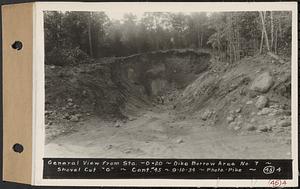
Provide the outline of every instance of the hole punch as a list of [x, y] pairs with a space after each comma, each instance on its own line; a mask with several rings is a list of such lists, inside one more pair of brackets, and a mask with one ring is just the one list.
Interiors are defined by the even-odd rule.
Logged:
[[23, 45], [21, 41], [15, 41], [12, 45], [11, 47], [14, 49], [18, 50], [18, 51], [22, 49], [23, 47]]
[[22, 145], [18, 143], [17, 143], [13, 145], [13, 150], [17, 153], [21, 153], [25, 150], [24, 149], [23, 145]]

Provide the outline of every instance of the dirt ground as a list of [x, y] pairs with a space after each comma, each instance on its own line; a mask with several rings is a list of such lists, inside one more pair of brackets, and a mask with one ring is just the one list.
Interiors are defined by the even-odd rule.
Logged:
[[182, 120], [178, 120], [171, 110], [171, 107], [165, 106], [142, 112], [140, 116], [124, 123], [120, 126], [114, 122], [110, 122], [94, 117], [91, 118], [74, 126], [74, 131], [56, 138], [45, 146], [45, 157], [79, 157], [102, 158], [170, 158], [222, 158], [235, 159], [242, 158], [249, 159], [253, 158], [258, 159], [262, 158], [271, 159], [281, 158], [285, 159], [290, 158], [291, 154], [290, 145], [284, 142], [273, 135], [266, 136], [264, 133], [242, 133], [229, 130], [224, 127], [207, 125], [204, 121], [196, 118], [192, 118]]

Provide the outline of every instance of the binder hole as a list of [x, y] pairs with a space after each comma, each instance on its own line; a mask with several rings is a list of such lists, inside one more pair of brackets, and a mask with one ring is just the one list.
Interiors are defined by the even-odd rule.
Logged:
[[23, 145], [22, 145], [18, 143], [17, 143], [13, 145], [13, 150], [18, 153], [22, 153], [24, 149]]
[[22, 42], [20, 41], [16, 41], [12, 44], [12, 48], [17, 50], [21, 50], [23, 46]]

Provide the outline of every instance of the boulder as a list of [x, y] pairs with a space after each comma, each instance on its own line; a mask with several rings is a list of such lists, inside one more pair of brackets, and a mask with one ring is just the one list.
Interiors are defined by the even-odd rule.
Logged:
[[121, 127], [122, 126], [122, 122], [120, 121], [116, 121], [115, 125], [113, 126], [117, 127]]
[[246, 126], [246, 130], [249, 131], [253, 131], [257, 129], [257, 127], [253, 125], [250, 124]]
[[269, 72], [265, 72], [259, 75], [259, 76], [255, 78], [250, 87], [250, 91], [251, 90], [263, 93], [269, 92], [267, 91], [270, 89], [274, 82], [273, 83], [273, 79], [270, 73]]
[[241, 129], [241, 127], [239, 126], [235, 126], [233, 129], [236, 131]]
[[266, 115], [274, 111], [272, 110], [274, 109], [268, 108], [264, 108], [258, 112], [257, 115]]
[[251, 101], [247, 101], [246, 104], [249, 105], [253, 104], [253, 101], [249, 100]]
[[185, 141], [181, 138], [179, 138], [179, 140], [178, 138], [176, 142], [179, 144], [184, 142]]
[[232, 116], [228, 116], [226, 119], [228, 123], [230, 123], [234, 121], [234, 117]]
[[267, 106], [269, 100], [268, 99], [266, 96], [259, 96], [258, 100], [257, 100], [256, 104], [255, 104], [258, 109], [261, 109]]
[[207, 110], [201, 115], [201, 119], [205, 121], [206, 120], [208, 119], [212, 116], [213, 112], [211, 111]]
[[233, 129], [236, 125], [237, 127], [236, 122], [230, 122], [228, 126], [229, 129]]
[[240, 107], [235, 110], [236, 113], [240, 113], [242, 109]]
[[286, 119], [288, 120], [283, 120], [279, 121], [278, 125], [282, 127], [286, 127], [291, 126], [291, 120]]
[[258, 131], [261, 132], [268, 132], [272, 130], [272, 127], [269, 125], [261, 125], [258, 127]]
[[78, 122], [79, 121], [79, 117], [76, 115], [71, 115], [70, 117], [70, 121], [74, 122]]

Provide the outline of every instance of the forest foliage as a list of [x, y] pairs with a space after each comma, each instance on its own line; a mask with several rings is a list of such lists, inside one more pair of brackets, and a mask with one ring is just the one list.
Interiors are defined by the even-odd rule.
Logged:
[[217, 54], [221, 60], [231, 62], [237, 61], [246, 56], [251, 56], [258, 53], [272, 52], [272, 54], [290, 54], [292, 35], [292, 19], [291, 12], [278, 11], [250, 12], [216, 12], [212, 13], [200, 12], [185, 13], [153, 12], [146, 12], [140, 19], [132, 13], [125, 14], [122, 20], [111, 19], [105, 12], [69, 12], [47, 11], [44, 15], [45, 41], [45, 48], [46, 64], [60, 65], [70, 65], [82, 63], [88, 63], [101, 57], [127, 56], [133, 54], [159, 50], [191, 48], [194, 49], [207, 49]]

